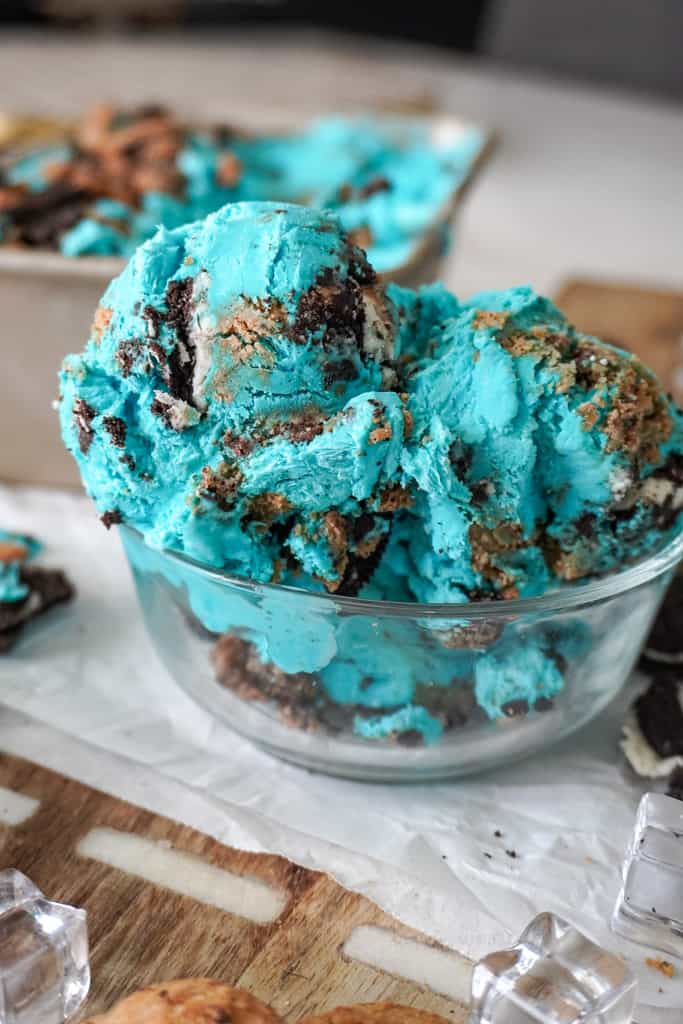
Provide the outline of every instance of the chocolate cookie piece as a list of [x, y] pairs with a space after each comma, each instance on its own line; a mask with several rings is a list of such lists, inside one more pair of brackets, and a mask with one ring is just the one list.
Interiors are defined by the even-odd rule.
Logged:
[[299, 1024], [445, 1024], [445, 1018], [427, 1011], [420, 1010], [413, 1007], [400, 1005], [388, 1002], [380, 1002], [340, 1007], [323, 1014], [304, 1018]]
[[646, 642], [642, 657], [643, 668], [647, 671], [663, 666], [672, 665], [683, 665], [683, 571], [679, 571], [674, 577]]
[[683, 766], [675, 768], [668, 780], [667, 795], [679, 800], [683, 800]]
[[272, 701], [277, 705], [280, 717], [287, 724], [312, 731], [318, 727], [317, 705], [324, 700], [319, 691], [318, 680], [315, 675], [303, 672], [288, 674], [272, 663], [262, 662], [254, 645], [234, 634], [224, 633], [216, 642], [211, 655], [218, 682], [244, 700], [257, 701]]
[[27, 622], [47, 611], [56, 604], [70, 600], [74, 594], [74, 588], [62, 570], [23, 566], [20, 575], [21, 580], [29, 589], [28, 595], [19, 601], [11, 602], [0, 602], [0, 654], [7, 653], [15, 644]]
[[655, 752], [662, 758], [683, 755], [683, 682], [672, 673], [655, 679], [646, 692], [639, 697], [635, 704], [636, 719], [645, 738]]
[[218, 981], [206, 978], [196, 978], [163, 982], [138, 991], [122, 1000], [106, 1013], [86, 1019], [82, 1024], [282, 1024], [281, 1019], [271, 1008], [244, 990], [231, 987]]
[[667, 674], [659, 674], [647, 689], [636, 701], [628, 715], [623, 727], [622, 749], [635, 772], [643, 777], [654, 778], [666, 778], [676, 768], [683, 765], [683, 679], [670, 670]]

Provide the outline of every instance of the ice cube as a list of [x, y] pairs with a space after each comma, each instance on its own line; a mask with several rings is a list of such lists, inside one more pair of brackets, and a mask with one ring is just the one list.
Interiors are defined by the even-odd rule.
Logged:
[[636, 995], [636, 980], [628, 965], [619, 957], [603, 949], [560, 918], [543, 912], [532, 921], [512, 948], [490, 954], [474, 966], [472, 982], [472, 996], [469, 1024], [631, 1024]]
[[612, 918], [612, 930], [632, 941], [683, 957], [683, 801], [661, 794], [649, 793], [643, 797], [639, 806], [634, 833], [624, 858], [622, 875], [623, 881]]
[[0, 1024], [61, 1024], [75, 1014], [83, 1002], [88, 991], [90, 979], [85, 911], [49, 901], [32, 882], [17, 870], [0, 871]]

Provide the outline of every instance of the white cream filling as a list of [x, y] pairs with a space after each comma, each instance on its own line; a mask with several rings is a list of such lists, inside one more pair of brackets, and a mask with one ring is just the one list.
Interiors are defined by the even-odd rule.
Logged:
[[609, 479], [609, 483], [612, 494], [615, 501], [620, 502], [624, 500], [628, 494], [633, 484], [633, 478], [629, 470], [624, 467], [616, 467], [611, 473]]
[[[640, 776], [647, 778], [664, 778], [669, 776], [676, 767], [683, 766], [683, 755], [677, 755], [662, 759], [651, 746], [643, 735], [634, 712], [630, 711], [622, 727], [622, 737], [620, 744], [624, 754], [636, 773]], [[681, 686], [679, 687], [678, 698], [682, 702]]]
[[193, 301], [195, 310], [189, 335], [189, 340], [194, 349], [195, 358], [192, 385], [192, 395], [195, 406], [203, 411], [207, 408], [204, 396], [206, 379], [211, 368], [216, 325], [209, 311], [208, 302], [209, 273], [205, 270], [201, 270], [195, 279], [193, 287]]
[[158, 403], [166, 408], [168, 421], [174, 430], [181, 431], [196, 422], [197, 418], [196, 411], [191, 408], [185, 401], [179, 398], [175, 398], [169, 394], [159, 390], [155, 390], [154, 395]]
[[366, 354], [376, 361], [382, 363], [392, 358], [394, 349], [394, 326], [385, 303], [379, 298], [375, 288], [365, 288], [363, 292], [362, 300], [365, 315], [362, 345]]

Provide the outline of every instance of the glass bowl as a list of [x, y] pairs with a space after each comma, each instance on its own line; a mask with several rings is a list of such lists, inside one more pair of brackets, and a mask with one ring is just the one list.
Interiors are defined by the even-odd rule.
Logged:
[[426, 605], [354, 599], [232, 578], [176, 553], [153, 549], [132, 529], [124, 526], [119, 528], [135, 580], [143, 615], [154, 645], [174, 680], [217, 718], [274, 755], [318, 771], [367, 780], [416, 781], [465, 774], [523, 757], [568, 735], [598, 714], [620, 689], [635, 662], [677, 562], [683, 555], [683, 532], [654, 555], [617, 574], [591, 582], [570, 585], [538, 598], [456, 605]]

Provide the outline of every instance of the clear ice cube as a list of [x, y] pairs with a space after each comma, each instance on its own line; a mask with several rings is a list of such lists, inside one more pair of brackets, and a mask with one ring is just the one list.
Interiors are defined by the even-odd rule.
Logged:
[[469, 1024], [631, 1024], [636, 996], [636, 979], [628, 966], [622, 959], [598, 946], [562, 919], [549, 913], [542, 913], [533, 920], [512, 948], [492, 953], [474, 966], [472, 981], [472, 996]]
[[79, 1009], [88, 991], [90, 979], [85, 911], [49, 901], [32, 882], [17, 870], [0, 871], [0, 1024], [62, 1024]]
[[683, 957], [683, 801], [661, 794], [649, 793], [642, 798], [637, 815], [635, 829], [624, 860], [622, 875], [623, 881], [612, 918], [612, 927], [615, 932], [635, 942]]

